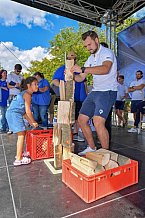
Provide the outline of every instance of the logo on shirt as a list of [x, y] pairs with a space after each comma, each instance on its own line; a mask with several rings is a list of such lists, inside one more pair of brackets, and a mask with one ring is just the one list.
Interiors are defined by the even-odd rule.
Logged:
[[103, 110], [101, 108], [99, 111], [99, 114], [102, 114], [103, 112]]
[[106, 57], [106, 59], [110, 59], [110, 57]]

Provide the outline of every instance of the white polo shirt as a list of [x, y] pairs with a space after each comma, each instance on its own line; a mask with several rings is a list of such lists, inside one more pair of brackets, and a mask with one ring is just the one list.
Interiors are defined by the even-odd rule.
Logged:
[[128, 89], [126, 85], [124, 84], [117, 83], [117, 99], [115, 100], [120, 101], [122, 101], [122, 97], [124, 97], [127, 92], [128, 94]]
[[[131, 91], [131, 96], [132, 100], [144, 100], [144, 88], [140, 90], [136, 90], [132, 92]], [[145, 80], [143, 79], [138, 79], [140, 80], [136, 80], [132, 82], [131, 81], [130, 87], [137, 86], [142, 85], [140, 84], [145, 84]]]
[[[12, 81], [16, 83], [21, 83], [21, 82], [23, 78], [23, 76], [22, 75], [18, 75], [13, 72], [11, 72], [11, 73], [7, 75], [7, 82], [10, 83]], [[11, 88], [9, 89], [10, 95], [18, 95], [20, 92], [20, 90], [16, 88]]]
[[112, 50], [104, 47], [101, 44], [100, 47], [98, 51], [94, 54], [91, 54], [87, 61], [86, 62], [84, 66], [87, 67], [101, 66], [102, 65], [104, 61], [110, 61], [112, 62], [112, 66], [108, 74], [104, 75], [93, 75], [93, 87], [92, 91], [109, 91], [107, 90], [117, 91], [117, 63], [116, 58]]

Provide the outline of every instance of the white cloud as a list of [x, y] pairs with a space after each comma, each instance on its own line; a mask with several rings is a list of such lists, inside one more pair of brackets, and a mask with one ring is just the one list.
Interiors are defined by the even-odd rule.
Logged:
[[58, 17], [58, 16], [51, 14], [47, 12], [36, 9], [32, 7], [26, 6], [25, 5], [10, 1], [11, 0], [0, 0], [0, 17], [1, 25], [9, 26], [13, 26], [18, 24], [19, 23], [26, 25], [29, 29], [30, 27], [31, 29], [32, 25], [39, 26], [45, 29], [50, 29], [50, 30], [54, 28], [54, 24], [45, 16], [51, 15], [56, 17], [57, 19]]
[[15, 64], [18, 63], [22, 64], [23, 68], [23, 72], [26, 72], [26, 66], [28, 69], [31, 65], [30, 62], [33, 61], [37, 60], [40, 61], [45, 57], [49, 59], [52, 57], [49, 54], [49, 53], [46, 48], [43, 48], [39, 46], [38, 47], [34, 47], [30, 50], [19, 50], [19, 48], [14, 46], [12, 42], [3, 42], [1, 43], [0, 44], [0, 63], [4, 69], [6, 69], [8, 72], [13, 70]]

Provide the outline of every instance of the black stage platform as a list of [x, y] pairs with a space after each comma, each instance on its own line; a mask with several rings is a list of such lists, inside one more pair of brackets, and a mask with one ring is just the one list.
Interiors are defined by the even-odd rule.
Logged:
[[[112, 137], [111, 150], [129, 157], [138, 161], [139, 163], [139, 183], [113, 194], [103, 198], [90, 204], [84, 202], [61, 181], [61, 174], [54, 175], [45, 164], [43, 160], [39, 161], [33, 161], [30, 165], [18, 167], [13, 167], [12, 163], [14, 159], [16, 146], [16, 135], [7, 136], [6, 134], [0, 135], [0, 218], [64, 218], [68, 217], [81, 218], [79, 217], [88, 218], [145, 218], [145, 132], [139, 135], [136, 133], [128, 133], [127, 129], [119, 128], [113, 128]], [[84, 147], [83, 143], [79, 145], [79, 150]]]

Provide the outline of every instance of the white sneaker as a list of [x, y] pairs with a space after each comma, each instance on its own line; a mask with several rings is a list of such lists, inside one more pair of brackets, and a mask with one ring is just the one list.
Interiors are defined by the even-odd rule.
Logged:
[[88, 152], [95, 152], [96, 151], [96, 147], [95, 149], [92, 149], [89, 145], [86, 149], [81, 152], [78, 153], [78, 155], [82, 156], [86, 154]]
[[137, 128], [132, 128], [127, 131], [130, 133], [137, 133], [138, 132]]

